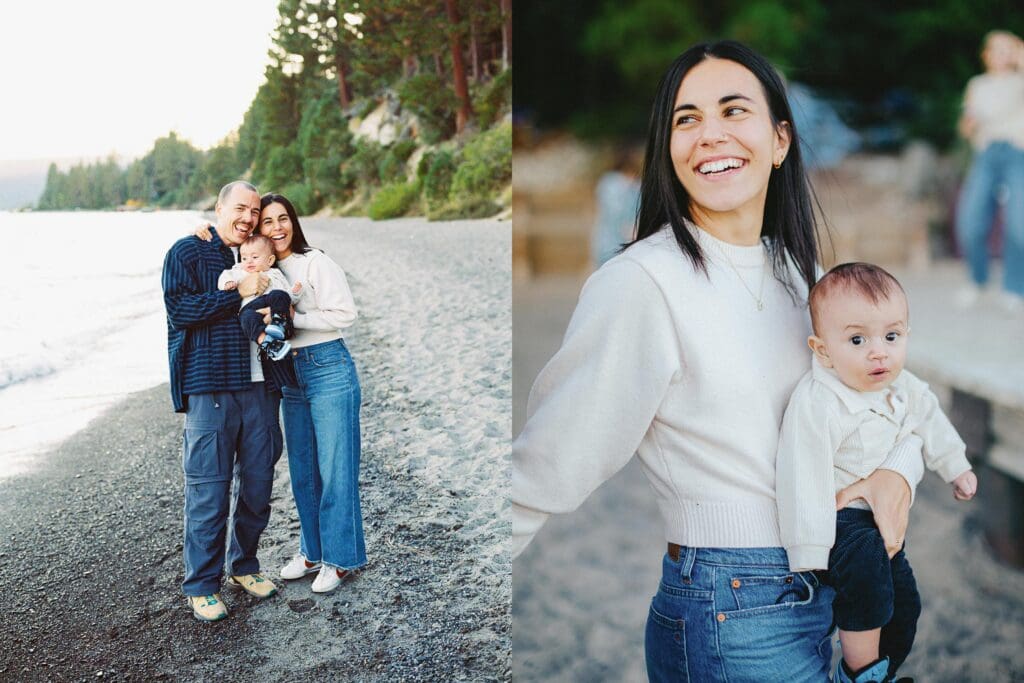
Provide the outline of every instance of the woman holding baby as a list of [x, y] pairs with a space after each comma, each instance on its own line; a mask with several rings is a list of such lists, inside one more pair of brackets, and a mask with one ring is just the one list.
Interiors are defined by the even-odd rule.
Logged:
[[[531, 392], [526, 426], [513, 444], [513, 553], [522, 552], [550, 514], [572, 510], [636, 454], [657, 498], [667, 544], [660, 587], [649, 608], [645, 639], [648, 676], [653, 681], [826, 680], [831, 656], [832, 590], [810, 572], [790, 573], [780, 537], [776, 506], [775, 459], [783, 413], [792, 390], [810, 367], [807, 294], [818, 275], [818, 239], [798, 138], [781, 79], [765, 59], [739, 43], [728, 41], [694, 46], [674, 61], [661, 80], [653, 105], [643, 173], [636, 240], [591, 276], [584, 287], [560, 349], [540, 374]], [[899, 549], [906, 524], [911, 486], [922, 476], [920, 441], [912, 437], [896, 446], [876, 473], [839, 494], [840, 502], [862, 497], [868, 501], [890, 553]]]

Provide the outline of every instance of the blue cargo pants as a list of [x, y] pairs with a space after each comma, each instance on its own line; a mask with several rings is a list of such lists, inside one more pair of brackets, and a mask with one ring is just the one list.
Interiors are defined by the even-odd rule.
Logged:
[[211, 595], [219, 590], [224, 566], [229, 515], [232, 521], [230, 547], [227, 551], [228, 575], [244, 575], [259, 572], [257, 553], [259, 537], [269, 521], [271, 492], [274, 468], [282, 453], [283, 440], [278, 418], [280, 396], [260, 382], [245, 390], [189, 395], [184, 434], [183, 465], [185, 478], [184, 535], [183, 549], [185, 569], [182, 587], [184, 594], [192, 596]]

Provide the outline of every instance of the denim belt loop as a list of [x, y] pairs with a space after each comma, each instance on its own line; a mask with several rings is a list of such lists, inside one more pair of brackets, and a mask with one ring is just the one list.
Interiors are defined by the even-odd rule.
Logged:
[[681, 567], [680, 568], [680, 574], [681, 578], [688, 579], [692, 579], [692, 569], [695, 562], [696, 553], [696, 549], [692, 547], [687, 546], [681, 549], [680, 556]]

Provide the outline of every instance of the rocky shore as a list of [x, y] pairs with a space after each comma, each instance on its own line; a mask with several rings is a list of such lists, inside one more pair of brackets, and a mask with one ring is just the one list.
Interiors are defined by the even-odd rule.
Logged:
[[[34, 472], [0, 482], [0, 585], [7, 599], [0, 615], [0, 680], [80, 681], [221, 680], [479, 681], [510, 679], [510, 570], [506, 505], [511, 367], [509, 226], [492, 220], [429, 224], [414, 218], [376, 224], [364, 219], [317, 219], [304, 225], [311, 243], [326, 250], [347, 271], [362, 317], [345, 337], [359, 370], [363, 391], [363, 455], [360, 481], [369, 565], [331, 595], [312, 594], [311, 578], [280, 584], [279, 594], [263, 602], [224, 587], [230, 618], [211, 625], [194, 620], [181, 594], [182, 475], [180, 461], [181, 416], [172, 412], [166, 385], [131, 395], [52, 452]], [[262, 537], [259, 557], [272, 577], [298, 547], [298, 525], [284, 456], [277, 469], [270, 526]]]

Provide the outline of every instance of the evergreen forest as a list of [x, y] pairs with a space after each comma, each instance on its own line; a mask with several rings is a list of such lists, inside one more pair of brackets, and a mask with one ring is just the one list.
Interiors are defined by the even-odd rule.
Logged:
[[441, 219], [494, 215], [511, 202], [511, 0], [282, 0], [264, 81], [238, 128], [212, 149], [199, 150], [173, 132], [155, 141], [150, 152], [123, 168], [113, 159], [80, 164], [63, 171], [51, 164], [38, 210], [138, 208], [210, 208], [218, 189], [235, 178], [246, 178], [263, 191], [284, 193], [305, 216], [326, 207], [343, 214], [365, 214], [377, 219], [412, 214]]

